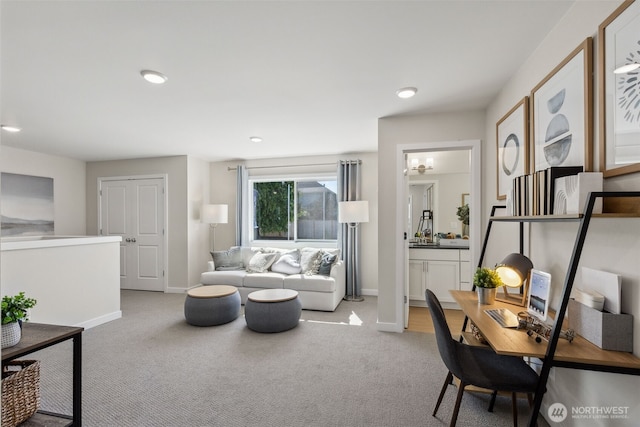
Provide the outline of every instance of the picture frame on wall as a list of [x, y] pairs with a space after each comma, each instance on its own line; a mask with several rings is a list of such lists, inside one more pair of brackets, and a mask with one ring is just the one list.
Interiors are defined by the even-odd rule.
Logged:
[[[598, 28], [598, 76], [600, 123], [599, 167], [605, 178], [632, 173], [640, 171], [640, 105], [637, 101], [640, 88], [640, 68], [634, 68], [633, 64], [640, 66], [640, 2], [627, 0], [610, 15]], [[621, 67], [630, 65], [625, 69]]]
[[528, 173], [529, 157], [529, 98], [526, 96], [520, 101], [496, 123], [497, 164], [496, 162], [497, 191], [497, 200], [505, 200], [511, 188], [513, 178], [523, 175]]
[[532, 108], [532, 152], [534, 172], [557, 166], [582, 166], [585, 172], [592, 170], [593, 164], [593, 55], [593, 40], [590, 36], [572, 52], [533, 89], [530, 96]]

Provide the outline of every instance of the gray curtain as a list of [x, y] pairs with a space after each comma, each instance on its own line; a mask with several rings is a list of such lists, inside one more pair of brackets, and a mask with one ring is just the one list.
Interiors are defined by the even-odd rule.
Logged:
[[243, 165], [238, 165], [236, 170], [237, 172], [237, 183], [236, 230], [236, 246], [242, 246], [248, 242], [248, 230], [245, 230], [246, 218], [248, 209], [248, 196], [247, 192], [248, 174], [247, 168]]
[[[358, 240], [359, 227], [350, 227], [345, 223], [340, 226], [338, 240], [338, 246], [341, 250], [342, 256], [345, 263], [346, 277], [346, 299], [358, 299], [360, 296], [360, 257], [358, 245]], [[338, 180], [338, 195], [339, 201], [354, 201], [361, 200], [361, 160], [351, 160], [349, 161], [339, 161], [337, 178]]]

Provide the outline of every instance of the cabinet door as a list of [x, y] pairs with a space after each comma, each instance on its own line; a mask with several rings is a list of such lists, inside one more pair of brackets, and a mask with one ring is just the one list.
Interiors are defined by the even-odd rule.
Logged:
[[438, 298], [442, 302], [455, 302], [449, 291], [459, 289], [459, 262], [451, 261], [426, 261], [425, 264], [426, 287], [432, 291]]
[[409, 260], [409, 299], [414, 300], [425, 301], [425, 296], [424, 292], [425, 288], [424, 281], [425, 274], [424, 273], [424, 261], [420, 260]]

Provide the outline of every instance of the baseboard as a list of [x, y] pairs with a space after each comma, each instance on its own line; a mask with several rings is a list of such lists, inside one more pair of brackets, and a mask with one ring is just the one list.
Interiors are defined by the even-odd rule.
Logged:
[[123, 311], [119, 310], [114, 312], [86, 321], [74, 326], [81, 327], [87, 329], [118, 319], [122, 317], [122, 312]]
[[188, 290], [201, 286], [201, 284], [198, 284], [188, 288], [168, 287], [165, 292], [166, 293], [186, 293]]
[[363, 296], [378, 296], [378, 289], [361, 289], [361, 293], [359, 293]]
[[399, 325], [395, 323], [379, 322], [379, 320], [376, 324], [377, 326], [377, 330], [383, 332], [393, 332], [400, 333], [404, 331], [403, 325]]

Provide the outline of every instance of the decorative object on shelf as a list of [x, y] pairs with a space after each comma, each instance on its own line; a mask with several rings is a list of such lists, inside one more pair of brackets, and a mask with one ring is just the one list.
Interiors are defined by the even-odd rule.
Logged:
[[473, 283], [478, 294], [478, 304], [485, 305], [493, 304], [495, 301], [497, 288], [504, 285], [496, 271], [492, 269], [484, 267], [479, 267], [476, 271], [473, 278]]
[[[582, 213], [590, 192], [601, 192], [603, 189], [603, 172], [583, 172], [579, 174], [558, 178], [555, 183], [554, 205], [553, 215], [566, 214], [575, 214]], [[593, 209], [593, 214], [598, 214], [602, 213], [602, 198], [597, 199]]]
[[201, 222], [210, 224], [211, 236], [211, 251], [215, 251], [215, 234], [216, 228], [218, 224], [224, 224], [228, 223], [228, 205], [224, 204], [210, 204], [202, 206], [201, 217]]
[[2, 426], [16, 426], [22, 423], [32, 416], [38, 410], [40, 403], [40, 362], [36, 360], [14, 360], [7, 363], [3, 362], [3, 367], [7, 368], [2, 374], [1, 413], [1, 420]]
[[514, 177], [523, 175], [528, 173], [529, 151], [529, 131], [528, 127], [529, 107], [529, 98], [525, 96], [521, 101], [517, 104], [497, 122], [496, 127], [497, 159], [497, 200], [504, 200], [511, 189], [511, 182]]
[[1, 345], [2, 349], [14, 346], [21, 340], [21, 326], [20, 322], [28, 320], [28, 314], [27, 310], [35, 306], [37, 300], [25, 297], [24, 292], [21, 292], [14, 296], [3, 296], [1, 303], [2, 328], [1, 339]]
[[359, 265], [358, 259], [359, 255], [358, 236], [358, 227], [360, 223], [365, 223], [369, 221], [369, 214], [368, 201], [343, 201], [338, 203], [338, 223], [347, 223], [349, 229], [346, 259], [348, 259], [347, 266], [347, 283], [351, 282], [352, 286], [351, 295], [348, 290], [344, 299], [348, 301], [363, 301], [364, 299], [360, 294], [360, 278], [356, 266]]
[[533, 126], [533, 156], [534, 172], [553, 166], [583, 166], [585, 171], [591, 171], [593, 160], [593, 127], [592, 123], [593, 107], [592, 80], [592, 38], [589, 37], [571, 53], [534, 88], [531, 93]]
[[[531, 260], [527, 257], [519, 253], [511, 253], [495, 266], [495, 270], [504, 285], [503, 289], [503, 295], [495, 297], [497, 300], [524, 307], [526, 304], [526, 300], [528, 293], [529, 280], [528, 279], [530, 271], [533, 267]], [[521, 293], [514, 295], [508, 293], [509, 288], [517, 289], [524, 285]]]
[[637, 172], [640, 172], [640, 108], [635, 97], [640, 89], [640, 23], [640, 2], [627, 0], [610, 15], [598, 28], [598, 75], [600, 126], [600, 169], [604, 174], [604, 178]]

